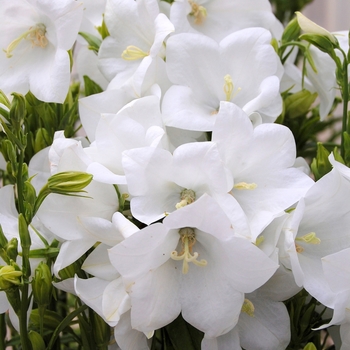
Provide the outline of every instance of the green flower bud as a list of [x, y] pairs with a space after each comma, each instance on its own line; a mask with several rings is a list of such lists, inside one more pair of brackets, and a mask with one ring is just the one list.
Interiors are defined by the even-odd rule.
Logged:
[[87, 192], [82, 190], [91, 183], [93, 176], [90, 174], [84, 172], [72, 171], [68, 171], [66, 172], [62, 172], [55, 174], [49, 178], [46, 184], [40, 191], [37, 198], [34, 209], [34, 214], [35, 214], [44, 200], [48, 195], [52, 193], [66, 195], [76, 195], [81, 192]]
[[336, 56], [335, 55], [333, 43], [326, 37], [321, 35], [315, 34], [302, 34], [300, 37], [301, 40], [304, 40], [315, 46], [320, 50], [324, 52], [329, 54], [332, 57]]
[[48, 265], [41, 261], [35, 271], [32, 283], [32, 285], [34, 300], [39, 304], [37, 305], [45, 306], [49, 305], [51, 298], [53, 286], [52, 288], [52, 275]]
[[50, 191], [50, 193], [66, 194], [83, 192], [84, 188], [89, 185], [92, 180], [93, 176], [89, 174], [83, 172], [73, 171], [68, 171], [66, 172], [61, 172], [56, 174], [52, 176], [48, 179], [48, 188]]
[[15, 285], [19, 285], [21, 284], [21, 280], [22, 272], [17, 270], [16, 269], [15, 267], [10, 265], [5, 265], [7, 266], [2, 266], [0, 269], [0, 289], [2, 290], [6, 290], [14, 286]]
[[6, 251], [8, 258], [14, 261], [16, 261], [18, 254], [18, 239], [13, 237], [7, 245]]
[[46, 348], [45, 342], [44, 341], [40, 334], [32, 330], [27, 334], [32, 345], [32, 348], [36, 350], [45, 350]]
[[317, 350], [316, 345], [315, 347], [314, 343], [309, 342], [303, 349], [304, 350]]
[[17, 93], [13, 93], [13, 98], [10, 110], [10, 121], [14, 121], [17, 125], [17, 126], [21, 125], [25, 117], [26, 113], [26, 103], [25, 99], [23, 95]]
[[34, 149], [35, 153], [36, 153], [50, 145], [51, 145], [52, 141], [52, 138], [48, 132], [45, 128], [39, 128], [36, 133], [34, 141]]
[[296, 118], [304, 115], [310, 110], [311, 106], [317, 97], [317, 93], [311, 93], [311, 92], [307, 90], [303, 90], [288, 96], [285, 100], [285, 114], [289, 116], [291, 118]]
[[295, 18], [291, 20], [285, 28], [283, 33], [282, 36], [282, 43], [285, 43], [290, 42], [295, 40], [299, 37], [300, 33], [300, 26], [299, 26], [297, 18]]
[[329, 161], [328, 157], [330, 153], [321, 143], [317, 143], [317, 154], [316, 158], [314, 158], [311, 165], [311, 169], [315, 177], [316, 182], [318, 180], [332, 170], [332, 166]]
[[313, 34], [318, 36], [323, 37], [333, 44], [338, 46], [338, 41], [335, 36], [328, 31], [324, 28], [318, 25], [299, 12], [296, 12], [298, 23], [302, 30], [305, 32], [309, 34]]

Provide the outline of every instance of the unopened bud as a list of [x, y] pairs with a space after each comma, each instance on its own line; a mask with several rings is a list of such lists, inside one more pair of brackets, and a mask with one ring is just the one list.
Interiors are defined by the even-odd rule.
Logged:
[[48, 265], [41, 261], [35, 271], [32, 283], [32, 285], [34, 300], [39, 304], [37, 305], [45, 306], [49, 305], [51, 299], [52, 291], [52, 275]]
[[13, 238], [8, 242], [7, 246], [6, 251], [8, 258], [14, 261], [16, 261], [18, 254], [18, 240], [17, 238]]
[[19, 285], [21, 284], [21, 280], [22, 272], [17, 270], [16, 269], [15, 267], [10, 265], [5, 265], [7, 266], [2, 266], [0, 269], [0, 289], [2, 290], [6, 290], [14, 286], [15, 285]]
[[316, 158], [314, 158], [311, 164], [311, 169], [315, 177], [316, 182], [318, 180], [332, 170], [332, 166], [330, 162], [329, 161], [328, 157], [330, 153], [321, 143], [317, 143], [317, 154]]
[[48, 180], [48, 187], [51, 193], [66, 194], [77, 193], [82, 192], [85, 187], [89, 185], [92, 180], [93, 176], [90, 174], [83, 172], [70, 171], [58, 173], [52, 176]]
[[32, 349], [39, 350], [45, 350], [46, 348], [45, 342], [44, 341], [40, 334], [32, 330], [27, 334], [32, 345]]
[[308, 114], [306, 113], [310, 110], [311, 106], [317, 97], [317, 93], [312, 93], [307, 90], [302, 90], [289, 96], [285, 99], [285, 114], [289, 116], [291, 118], [296, 118]]

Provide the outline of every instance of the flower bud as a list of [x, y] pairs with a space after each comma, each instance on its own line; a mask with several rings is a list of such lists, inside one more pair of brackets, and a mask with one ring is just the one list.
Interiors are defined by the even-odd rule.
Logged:
[[14, 266], [8, 265], [0, 267], [0, 289], [2, 290], [6, 290], [14, 286], [15, 285], [19, 285], [21, 284], [21, 280], [22, 272], [17, 270]]
[[332, 166], [330, 162], [329, 161], [328, 157], [330, 153], [321, 143], [317, 143], [317, 154], [316, 158], [314, 158], [311, 165], [311, 169], [315, 177], [316, 182], [318, 180], [332, 170]]
[[328, 31], [324, 28], [318, 25], [299, 12], [296, 12], [297, 18], [298, 23], [301, 29], [306, 33], [310, 34], [314, 34], [320, 37], [322, 37], [326, 39], [336, 46], [338, 45], [338, 41], [335, 36]]
[[51, 193], [66, 194], [83, 192], [84, 188], [89, 185], [92, 180], [93, 176], [84, 172], [72, 171], [68, 171], [66, 172], [62, 172], [55, 174], [48, 179], [48, 187]]
[[13, 93], [13, 98], [10, 110], [10, 120], [15, 122], [18, 125], [16, 126], [21, 125], [25, 117], [26, 113], [26, 104], [25, 99], [23, 95], [17, 93]]
[[48, 265], [41, 261], [35, 271], [32, 283], [32, 285], [34, 300], [41, 306], [45, 306], [49, 305], [51, 299], [52, 291], [52, 275]]
[[13, 238], [8, 242], [7, 246], [6, 251], [8, 258], [14, 261], [16, 261], [18, 254], [18, 240], [17, 238]]
[[34, 152], [37, 153], [41, 150], [45, 148], [50, 145], [51, 145], [52, 141], [52, 137], [49, 135], [48, 131], [44, 128], [39, 128], [36, 133], [34, 141]]
[[302, 90], [289, 96], [285, 99], [285, 114], [289, 116], [290, 118], [294, 118], [299, 117], [304, 115], [308, 112], [311, 107], [312, 103], [314, 102], [317, 97], [317, 93], [313, 93], [313, 95], [310, 91], [306, 90]]
[[46, 348], [45, 342], [44, 341], [40, 334], [32, 330], [27, 334], [32, 345], [32, 349], [39, 350], [45, 350]]
[[299, 37], [300, 33], [300, 26], [299, 26], [297, 18], [295, 18], [291, 20], [285, 28], [283, 33], [282, 36], [282, 43], [290, 42], [295, 40]]

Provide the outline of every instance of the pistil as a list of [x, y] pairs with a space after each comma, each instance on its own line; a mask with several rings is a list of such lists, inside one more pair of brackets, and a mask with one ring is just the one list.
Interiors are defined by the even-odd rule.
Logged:
[[189, 189], [184, 189], [180, 194], [180, 202], [176, 204], [176, 209], [179, 209], [185, 206], [194, 202], [196, 198], [195, 193], [193, 190]]
[[189, 263], [191, 262], [197, 266], [203, 267], [207, 265], [207, 261], [203, 259], [199, 261], [197, 259], [199, 255], [197, 252], [192, 253], [192, 249], [196, 242], [195, 233], [194, 229], [186, 227], [179, 230], [179, 233], [182, 246], [182, 250], [180, 254], [176, 251], [171, 252], [171, 258], [178, 261], [183, 260], [183, 266], [182, 270], [183, 274], [187, 274], [189, 270]]

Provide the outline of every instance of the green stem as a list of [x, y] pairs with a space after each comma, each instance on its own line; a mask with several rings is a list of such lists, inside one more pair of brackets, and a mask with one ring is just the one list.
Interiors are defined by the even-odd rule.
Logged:
[[0, 314], [0, 350], [5, 350], [6, 348], [5, 344], [6, 332], [6, 327], [5, 314], [3, 313], [4, 314]]
[[348, 74], [348, 62], [345, 54], [344, 56], [343, 69], [343, 84], [342, 88], [343, 106], [342, 126], [341, 145], [341, 155], [344, 159], [345, 154], [344, 139], [344, 134], [347, 130], [348, 108], [349, 95]]
[[25, 280], [21, 290], [22, 292], [22, 296], [20, 312], [19, 319], [20, 332], [20, 336], [22, 348], [24, 350], [30, 350], [32, 349], [30, 341], [28, 337], [27, 320], [27, 314], [29, 301], [28, 297], [29, 287], [28, 282], [27, 284]]
[[22, 169], [23, 171], [24, 153], [24, 149], [23, 151], [21, 148], [18, 163], [17, 182], [17, 186], [18, 206], [18, 211], [24, 215], [25, 215], [24, 203], [23, 192], [23, 176]]

